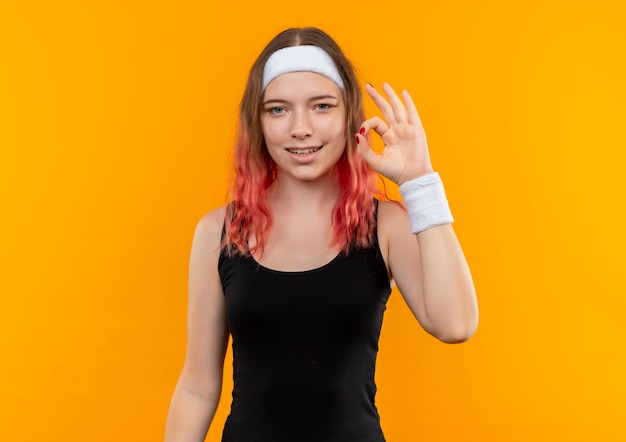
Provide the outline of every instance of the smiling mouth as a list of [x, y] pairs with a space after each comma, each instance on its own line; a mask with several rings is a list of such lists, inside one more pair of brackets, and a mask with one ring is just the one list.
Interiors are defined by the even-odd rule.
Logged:
[[323, 146], [317, 146], [319, 147], [298, 148], [286, 148], [287, 151], [293, 154], [300, 155], [306, 155], [314, 153], [320, 150]]

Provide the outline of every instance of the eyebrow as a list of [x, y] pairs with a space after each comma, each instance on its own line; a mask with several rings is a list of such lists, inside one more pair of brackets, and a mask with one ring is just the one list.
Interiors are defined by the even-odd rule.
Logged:
[[[337, 96], [331, 95], [320, 95], [318, 96], [311, 97], [310, 96], [309, 101], [314, 101], [326, 99], [332, 99], [337, 101], [339, 100]], [[265, 101], [262, 103], [263, 105], [274, 104], [284, 104], [289, 103], [289, 101], [284, 99], [280, 99], [276, 98], [277, 99], [269, 99]]]

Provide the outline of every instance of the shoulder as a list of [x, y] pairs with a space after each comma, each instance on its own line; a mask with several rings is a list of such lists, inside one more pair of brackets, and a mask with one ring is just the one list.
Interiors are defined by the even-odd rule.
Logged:
[[377, 223], [379, 232], [392, 232], [397, 229], [401, 229], [400, 232], [404, 231], [403, 227], [407, 227], [410, 233], [410, 225], [408, 216], [406, 210], [401, 203], [394, 201], [378, 201], [378, 214]]
[[194, 236], [194, 244], [200, 243], [204, 246], [210, 246], [218, 248], [221, 242], [223, 228], [226, 211], [226, 207], [224, 206], [210, 211], [203, 216], [197, 223]]
[[411, 232], [410, 222], [405, 208], [398, 202], [394, 201], [378, 201], [377, 229], [377, 233], [379, 245], [381, 251], [389, 273], [392, 274], [391, 250], [397, 249], [397, 244], [401, 243], [408, 244], [414, 243]]
[[224, 222], [226, 211], [226, 206], [222, 206], [212, 210], [207, 213], [201, 217], [196, 226], [203, 229], [208, 229], [213, 230], [217, 228], [221, 231]]

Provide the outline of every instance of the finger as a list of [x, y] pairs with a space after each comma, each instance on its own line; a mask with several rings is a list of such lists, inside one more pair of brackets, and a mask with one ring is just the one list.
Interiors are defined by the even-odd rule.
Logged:
[[394, 112], [391, 106], [385, 99], [372, 85], [368, 83], [365, 87], [366, 91], [376, 105], [381, 111], [384, 117], [389, 123], [393, 123], [395, 120]]
[[412, 98], [408, 91], [404, 90], [402, 93], [403, 100], [406, 105], [408, 118], [408, 122], [412, 124], [416, 124], [422, 126], [420, 117], [416, 107]]
[[407, 111], [405, 106], [389, 83], [385, 82], [383, 85], [383, 89], [385, 92], [388, 98], [394, 113], [396, 121], [404, 123], [407, 122]]
[[370, 130], [374, 130], [378, 135], [382, 137], [389, 129], [389, 125], [383, 120], [379, 117], [375, 116], [364, 121], [361, 125], [360, 134], [363, 135], [367, 134]]
[[356, 134], [357, 152], [363, 159], [373, 170], [378, 171], [380, 162], [382, 157], [373, 150], [371, 148], [369, 142], [367, 138], [361, 134]]

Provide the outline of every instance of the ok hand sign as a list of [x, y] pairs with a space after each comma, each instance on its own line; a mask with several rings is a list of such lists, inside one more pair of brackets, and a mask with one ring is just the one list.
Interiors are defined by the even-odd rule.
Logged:
[[[407, 91], [402, 92], [403, 102], [389, 84], [383, 83], [383, 89], [388, 97], [389, 102], [370, 84], [366, 84], [366, 91], [381, 111], [386, 121], [378, 117], [372, 117], [362, 123], [359, 134], [355, 134], [357, 145], [357, 151], [372, 169], [399, 185], [411, 179], [424, 175], [433, 171], [429, 156], [425, 134], [416, 108], [411, 97]], [[371, 129], [381, 137], [385, 145], [383, 152], [379, 155], [371, 149], [369, 139], [366, 135]]]

